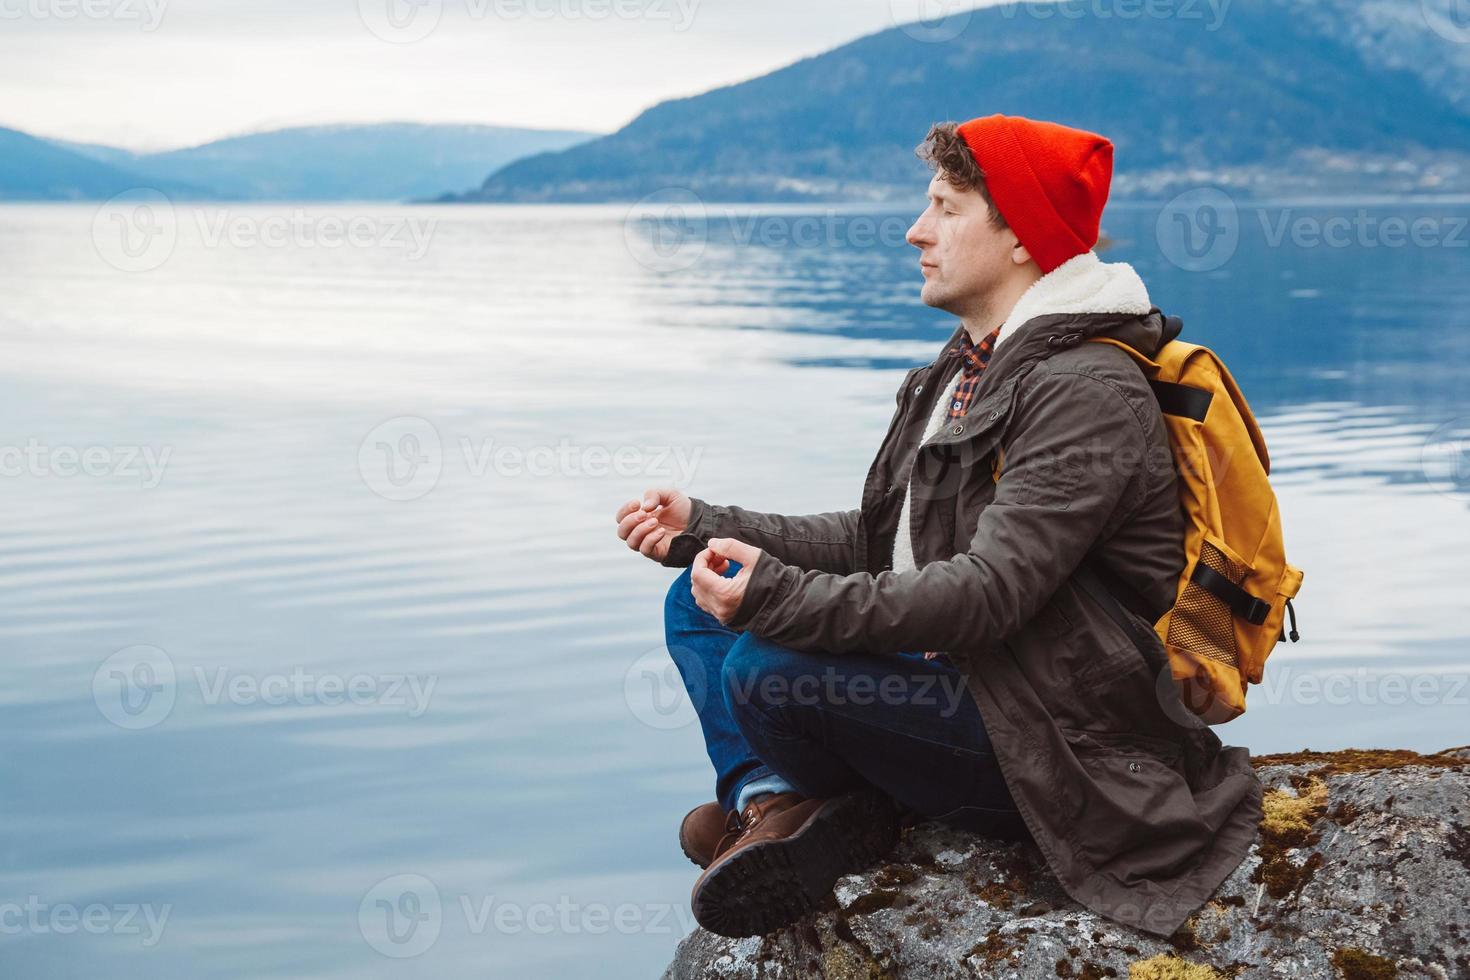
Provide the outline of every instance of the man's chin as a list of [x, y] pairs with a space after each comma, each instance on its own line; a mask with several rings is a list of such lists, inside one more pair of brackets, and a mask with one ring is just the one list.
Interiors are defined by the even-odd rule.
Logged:
[[948, 311], [953, 298], [932, 282], [926, 282], [921, 289], [920, 298], [921, 302], [930, 307], [942, 310]]

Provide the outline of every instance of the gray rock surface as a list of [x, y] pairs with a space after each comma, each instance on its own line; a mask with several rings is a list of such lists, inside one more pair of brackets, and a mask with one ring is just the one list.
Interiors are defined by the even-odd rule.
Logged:
[[1167, 940], [1114, 924], [1070, 900], [1050, 874], [1034, 845], [998, 842], [931, 823], [911, 827], [894, 853], [879, 866], [840, 880], [825, 908], [772, 935], [733, 941], [698, 929], [682, 942], [663, 980], [821, 978], [1048, 978], [1158, 980], [1259, 980], [1292, 977], [1380, 980], [1424, 977], [1446, 980], [1470, 979], [1470, 745], [1426, 756], [1402, 750], [1352, 750], [1257, 757], [1255, 763], [1266, 789], [1265, 816], [1256, 845], [1210, 900]]

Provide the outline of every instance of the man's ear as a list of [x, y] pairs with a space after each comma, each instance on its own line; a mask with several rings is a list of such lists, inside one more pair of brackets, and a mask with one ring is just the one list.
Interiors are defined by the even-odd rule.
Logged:
[[1013, 264], [1020, 265], [1024, 265], [1032, 260], [1029, 252], [1025, 246], [1016, 240], [1011, 250], [1010, 256]]

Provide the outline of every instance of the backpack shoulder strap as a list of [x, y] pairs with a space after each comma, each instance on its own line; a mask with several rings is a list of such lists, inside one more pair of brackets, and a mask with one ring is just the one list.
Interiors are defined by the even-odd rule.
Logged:
[[1089, 337], [1092, 342], [1106, 343], [1124, 350], [1142, 369], [1153, 391], [1163, 413], [1203, 421], [1206, 416], [1213, 397], [1212, 391], [1168, 380], [1172, 367], [1176, 368], [1198, 347], [1175, 340], [1168, 341], [1159, 351], [1157, 361], [1125, 343], [1109, 337]]

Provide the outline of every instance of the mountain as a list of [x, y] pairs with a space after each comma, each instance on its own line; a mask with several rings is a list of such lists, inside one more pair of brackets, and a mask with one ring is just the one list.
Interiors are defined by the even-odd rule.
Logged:
[[0, 129], [0, 199], [37, 200], [104, 199], [132, 188], [153, 187], [177, 198], [248, 200], [403, 200], [433, 196], [448, 187], [463, 186], [523, 155], [566, 148], [596, 134], [581, 132], [470, 125], [392, 123], [291, 128], [231, 138], [170, 152], [139, 154], [113, 147], [39, 139], [14, 130]]
[[100, 144], [76, 142], [48, 138], [46, 142], [79, 155], [124, 168], [132, 167], [139, 155], [133, 151], [121, 148]]
[[1066, 4], [1016, 3], [974, 11], [958, 36], [936, 42], [922, 25], [905, 25], [874, 34], [749, 81], [655, 105], [617, 132], [566, 151], [529, 156], [498, 170], [460, 201], [630, 201], [670, 186], [687, 187], [708, 200], [858, 199], [913, 195], [927, 173], [912, 153], [932, 122], [1002, 112], [1054, 120], [1107, 134], [1115, 143], [1120, 190], [1148, 188], [1181, 175], [1262, 182], [1344, 180], [1421, 188], [1449, 178], [1470, 186], [1470, 42], [1470, 28], [1452, 18], [1454, 0], [1231, 0], [1125, 5], [1105, 16], [1075, 1]]
[[394, 123], [292, 128], [226, 139], [191, 148], [137, 157], [137, 165], [149, 173], [207, 184], [233, 200], [403, 200], [433, 196], [448, 187], [462, 186], [518, 158], [538, 152], [560, 150], [597, 135], [578, 131], [538, 130], [491, 126]]
[[144, 176], [132, 169], [126, 156], [119, 159], [130, 166], [124, 166], [86, 155], [12, 129], [0, 128], [0, 200], [103, 200], [134, 188], [149, 186], [174, 196], [200, 196], [208, 194], [205, 190], [185, 181], [163, 180]]

